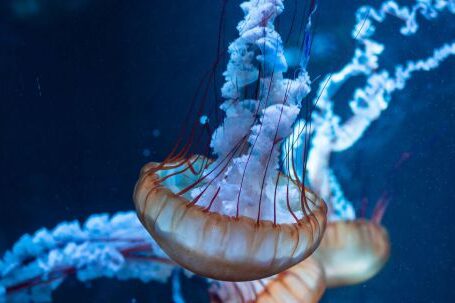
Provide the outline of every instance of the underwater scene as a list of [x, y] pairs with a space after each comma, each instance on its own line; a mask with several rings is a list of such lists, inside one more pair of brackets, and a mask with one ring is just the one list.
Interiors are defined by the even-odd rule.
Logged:
[[153, 1], [87, 0], [2, 0], [0, 4], [0, 169], [0, 302], [162, 302], [166, 303], [317, 302], [455, 302], [455, 223], [455, 171], [455, 0], [244, 0]]

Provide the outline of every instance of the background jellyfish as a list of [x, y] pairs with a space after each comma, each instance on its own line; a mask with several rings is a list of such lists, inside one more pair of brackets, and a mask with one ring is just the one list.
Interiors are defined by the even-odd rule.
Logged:
[[[400, 7], [396, 2], [385, 2], [377, 9], [366, 6], [357, 10], [357, 23], [352, 34], [358, 45], [351, 62], [337, 72], [329, 74], [320, 86], [319, 93], [313, 102], [318, 110], [309, 121], [303, 120], [296, 124], [293, 134], [283, 148], [296, 151], [296, 155], [303, 155], [298, 149], [305, 149], [309, 144], [312, 148], [307, 158], [295, 157], [296, 161], [283, 157], [287, 167], [307, 168], [306, 172], [300, 169], [297, 174], [301, 179], [306, 177], [317, 193], [328, 202], [329, 218], [328, 231], [315, 257], [325, 266], [328, 287], [364, 282], [380, 270], [389, 257], [389, 242], [387, 232], [379, 224], [384, 211], [384, 205], [379, 205], [378, 214], [374, 215], [372, 221], [355, 220], [355, 211], [352, 203], [346, 198], [331, 167], [331, 155], [351, 148], [363, 135], [372, 122], [379, 118], [382, 112], [387, 109], [393, 92], [404, 89], [408, 80], [417, 72], [432, 70], [449, 57], [455, 54], [455, 42], [444, 43], [441, 47], [435, 49], [429, 57], [396, 65], [393, 75], [379, 65], [379, 58], [385, 48], [384, 44], [374, 40], [376, 25], [382, 23], [390, 16], [397, 18], [404, 23], [400, 29], [401, 35], [408, 36], [415, 34], [419, 28], [416, 18], [420, 15], [429, 20], [433, 20], [446, 11], [454, 13], [452, 4], [444, 1], [433, 6], [429, 3], [420, 2], [411, 7]], [[357, 88], [354, 92], [353, 97], [348, 103], [352, 113], [347, 117], [341, 118], [335, 111], [334, 96], [347, 81], [360, 75], [366, 77], [366, 84], [364, 88]], [[308, 134], [302, 127], [308, 124], [312, 125], [312, 133]], [[348, 222], [336, 222], [344, 219]]]
[[211, 302], [281, 302], [318, 302], [322, 296], [326, 287], [324, 271], [319, 262], [312, 257], [309, 258], [285, 271], [277, 275], [260, 280], [244, 282], [214, 282], [210, 289]]
[[[149, 120], [149, 109], [159, 105], [146, 96], [155, 96], [159, 93], [179, 99], [173, 84], [181, 79], [183, 91], [194, 72], [184, 74], [189, 63], [181, 58], [185, 52], [189, 58], [201, 56], [201, 60], [194, 63], [196, 72], [209, 64], [205, 59], [217, 45], [209, 45], [201, 53], [191, 48], [200, 35], [197, 31], [187, 31], [179, 37], [179, 28], [187, 28], [191, 20], [197, 30], [217, 31], [207, 19], [219, 8], [211, 1], [197, 8], [199, 18], [194, 22], [191, 3], [183, 3], [181, 9], [186, 12], [178, 17], [181, 22], [158, 19], [158, 15], [175, 15], [176, 7], [157, 3], [150, 19], [150, 10], [138, 3], [134, 21], [118, 18], [102, 18], [102, 26], [90, 28], [91, 35], [77, 36], [78, 32], [85, 33], [86, 27], [79, 21], [77, 28], [63, 27], [61, 36], [49, 31], [44, 34], [33, 32], [36, 37], [26, 35], [2, 40], [8, 46], [2, 49], [6, 75], [12, 75], [3, 82], [7, 91], [2, 103], [6, 110], [1, 110], [5, 144], [2, 148], [2, 194], [6, 196], [0, 207], [8, 218], [21, 218], [5, 222], [0, 242], [5, 251], [26, 230], [30, 231], [72, 217], [83, 218], [100, 211], [112, 212], [126, 207], [124, 201], [129, 201], [130, 189], [121, 190], [125, 183], [134, 184], [138, 167], [144, 160], [142, 155], [145, 139], [153, 138], [152, 130], [159, 127]], [[368, 287], [352, 287], [329, 292], [328, 299], [359, 301], [373, 297], [379, 301], [435, 300], [442, 301], [450, 297], [452, 291], [449, 286], [452, 248], [449, 235], [453, 226], [448, 215], [452, 204], [446, 203], [453, 189], [445, 183], [450, 177], [451, 150], [453, 122], [450, 118], [453, 90], [447, 82], [451, 75], [453, 59], [449, 59], [434, 72], [416, 73], [411, 86], [395, 95], [390, 107], [354, 146], [341, 157], [334, 153], [335, 163], [331, 163], [345, 195], [353, 201], [352, 186], [359, 182], [368, 189], [369, 196], [377, 196], [364, 171], [371, 172], [376, 184], [387, 174], [383, 166], [392, 166], [398, 156], [392, 153], [399, 141], [414, 154], [408, 165], [409, 173], [392, 183], [402, 189], [394, 195], [395, 200], [385, 224], [391, 231], [394, 241], [393, 254], [389, 264], [379, 277], [368, 283]], [[127, 282], [117, 283], [112, 280], [94, 281], [91, 288], [77, 286], [71, 278], [54, 293], [55, 300], [80, 301], [80, 296], [96, 298], [100, 301], [109, 301], [109, 297], [131, 299], [131, 292], [137, 298], [155, 298], [164, 293], [152, 283], [143, 287]], [[434, 27], [422, 26], [417, 36], [429, 49], [440, 46], [452, 37], [453, 24], [447, 21], [447, 14], [441, 14], [435, 36]], [[322, 30], [324, 23], [330, 23], [331, 27], [347, 22], [336, 29], [347, 27], [352, 20], [352, 11], [333, 3], [320, 3], [318, 28]], [[99, 34], [105, 30], [104, 22], [110, 25], [110, 32], [122, 32], [124, 26], [139, 34], [126, 36], [124, 42], [131, 38], [130, 52], [134, 55], [125, 66], [136, 66], [129, 70], [122, 69], [114, 64], [124, 55], [117, 52], [111, 36]], [[164, 24], [152, 23], [152, 27], [165, 27], [163, 35], [155, 38], [165, 42], [159, 51], [154, 44], [137, 46], [149, 33], [143, 32], [148, 19], [158, 20]], [[129, 99], [119, 83], [135, 90], [131, 100], [147, 100], [139, 106], [133, 106], [129, 110], [143, 113], [143, 119], [123, 120], [130, 112], [120, 104]], [[71, 39], [79, 43], [73, 52], [64, 52], [71, 60], [66, 61], [56, 55], [53, 47], [43, 47], [48, 43], [67, 51], [58, 38], [68, 36], [68, 28], [72, 34]], [[165, 77], [174, 74], [174, 82], [159, 80], [161, 86], [158, 90], [149, 84], [153, 71]], [[384, 60], [393, 60], [399, 51], [396, 39], [387, 44]], [[89, 60], [80, 60], [79, 55], [88, 53], [83, 46], [86, 40], [95, 46]], [[160, 123], [161, 134], [175, 133], [173, 124]], [[354, 165], [350, 157], [360, 154], [367, 159], [366, 163]], [[54, 87], [61, 87], [67, 89], [74, 86], [74, 100]], [[325, 13], [338, 7], [340, 24], [330, 15], [323, 18]], [[69, 186], [55, 186], [48, 170], [53, 170], [61, 183]], [[384, 125], [396, 125], [396, 133], [384, 132]], [[356, 175], [347, 186], [345, 181], [351, 168]], [[419, 251], [420, 243], [427, 243], [425, 259]], [[155, 64], [156, 60], [162, 60], [170, 65], [159, 69]], [[39, 71], [42, 95], [38, 94], [36, 76]], [[406, 114], [399, 125], [397, 115], [405, 109]], [[75, 70], [79, 70], [94, 78], [79, 77]], [[414, 58], [426, 58], [432, 54], [430, 50]], [[139, 66], [143, 66], [150, 74], [138, 74]], [[432, 207], [428, 207], [428, 192], [432, 192]], [[176, 40], [189, 47], [174, 48]], [[128, 155], [138, 155], [134, 162], [129, 164]], [[185, 297], [189, 302], [197, 289], [192, 287], [191, 295]], [[104, 91], [114, 91], [115, 95], [105, 97]], [[61, 70], [51, 64], [54, 60], [61, 64]], [[151, 151], [155, 156], [161, 152], [154, 146]], [[166, 296], [171, 297], [170, 288], [164, 287]], [[160, 52], [167, 52], [174, 55], [159, 57]], [[49, 132], [48, 124], [60, 126]], [[131, 10], [120, 10], [126, 17]], [[24, 102], [20, 94], [34, 103]], [[361, 149], [373, 145], [378, 149]], [[136, 129], [144, 129], [143, 133], [137, 134]], [[119, 162], [128, 162], [123, 169]], [[313, 63], [319, 58], [313, 53]], [[84, 132], [83, 123], [90, 126]], [[100, 105], [99, 98], [108, 102]], [[103, 16], [102, 11], [92, 17]], [[59, 154], [66, 155], [59, 162]], [[30, 49], [30, 40], [36, 47]], [[19, 50], [13, 56], [11, 49]], [[15, 91], [14, 99], [8, 94]], [[72, 121], [71, 125], [65, 124], [65, 120]], [[168, 140], [166, 136], [161, 136], [160, 140]], [[78, 183], [86, 177], [88, 182]], [[111, 108], [108, 115], [105, 107]], [[72, 83], [65, 86], [65, 80]], [[415, 237], [419, 233], [419, 242]]]

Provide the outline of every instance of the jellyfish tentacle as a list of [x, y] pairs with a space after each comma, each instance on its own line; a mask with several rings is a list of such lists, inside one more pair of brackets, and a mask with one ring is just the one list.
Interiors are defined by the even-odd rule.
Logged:
[[148, 235], [138, 220], [135, 212], [131, 211], [110, 216], [106, 214], [92, 215], [83, 225], [76, 221], [59, 223], [53, 230], [42, 228], [32, 235], [24, 235], [0, 261], [0, 302], [5, 299], [9, 302], [37, 302], [50, 301], [52, 292], [68, 277], [72, 275], [83, 282], [102, 277], [124, 279], [139, 279], [145, 282], [151, 281], [166, 282], [171, 275], [172, 270], [177, 266], [159, 247]]

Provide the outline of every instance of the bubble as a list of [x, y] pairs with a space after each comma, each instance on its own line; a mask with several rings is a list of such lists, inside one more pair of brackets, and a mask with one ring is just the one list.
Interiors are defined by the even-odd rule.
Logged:
[[160, 130], [158, 129], [154, 129], [152, 132], [152, 136], [155, 138], [159, 137], [160, 135]]
[[204, 115], [200, 117], [200, 123], [203, 125], [207, 124], [209, 122], [209, 118], [205, 115]]
[[149, 157], [151, 154], [151, 150], [146, 148], [146, 149], [143, 150], [142, 153], [144, 157]]

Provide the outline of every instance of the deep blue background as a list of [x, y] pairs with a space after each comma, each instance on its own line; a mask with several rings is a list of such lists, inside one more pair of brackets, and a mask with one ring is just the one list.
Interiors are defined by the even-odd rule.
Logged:
[[[5, 251], [24, 233], [34, 231], [43, 226], [52, 227], [62, 220], [85, 219], [89, 214], [132, 209], [131, 193], [140, 167], [147, 161], [162, 159], [175, 141], [186, 110], [200, 78], [215, 58], [221, 2], [212, 0], [187, 1], [53, 0], [4, 0], [0, 5], [0, 250]], [[389, 263], [378, 276], [362, 285], [327, 291], [323, 302], [450, 302], [455, 295], [452, 283], [455, 270], [454, 228], [455, 173], [455, 62], [453, 58], [433, 72], [416, 74], [404, 91], [394, 94], [391, 106], [352, 149], [333, 158], [334, 166], [349, 199], [359, 202], [363, 197], [373, 202], [385, 191], [392, 192], [392, 200], [384, 220], [392, 241], [392, 254]], [[350, 36], [357, 4], [321, 0], [315, 22], [316, 39], [310, 69], [312, 77], [337, 70], [351, 57], [354, 44]], [[95, 281], [88, 287], [70, 279], [55, 292], [55, 302], [128, 302], [134, 297], [140, 302], [170, 302], [170, 288], [161, 284], [105, 280]], [[432, 23], [422, 21], [423, 28], [415, 38], [403, 39], [397, 32], [395, 19], [380, 27], [379, 38], [388, 45], [380, 64], [387, 67], [407, 59], [429, 56], [432, 48], [455, 38], [454, 21], [446, 16]], [[229, 1], [225, 18], [227, 42], [235, 37], [235, 25], [241, 16], [237, 1]], [[193, 279], [184, 285], [188, 302], [201, 302], [206, 294], [202, 280]], [[354, 86], [355, 81], [340, 92], [337, 98], [342, 113]], [[411, 159], [398, 169], [392, 168], [404, 152], [411, 153]], [[19, 5], [26, 2], [37, 4], [38, 10]], [[281, 25], [286, 28], [286, 14]]]

